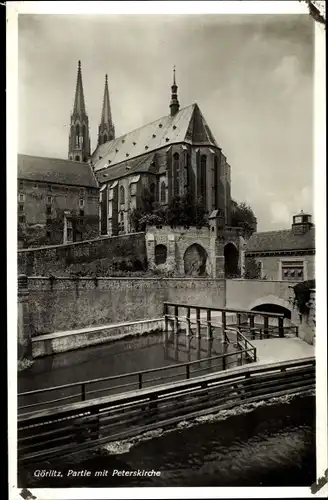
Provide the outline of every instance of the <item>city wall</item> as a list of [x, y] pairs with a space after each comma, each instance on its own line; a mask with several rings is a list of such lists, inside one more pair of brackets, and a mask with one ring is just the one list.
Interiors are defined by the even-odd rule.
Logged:
[[72, 273], [80, 272], [88, 274], [101, 275], [105, 273], [112, 264], [128, 263], [135, 268], [142, 269], [144, 266], [146, 258], [146, 250], [144, 233], [130, 233], [132, 234], [113, 237], [106, 236], [91, 240], [45, 247], [29, 249], [20, 249], [18, 252], [18, 274], [25, 274], [28, 276], [68, 276]]
[[163, 305], [165, 301], [216, 307], [223, 307], [225, 298], [225, 281], [218, 279], [194, 278], [74, 278], [63, 277], [52, 279], [41, 277], [28, 277], [30, 326], [32, 336], [87, 327], [147, 319], [160, 318], [163, 313]]

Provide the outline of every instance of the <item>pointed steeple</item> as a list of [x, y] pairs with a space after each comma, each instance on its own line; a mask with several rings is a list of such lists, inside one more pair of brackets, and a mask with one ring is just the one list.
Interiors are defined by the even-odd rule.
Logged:
[[103, 102], [102, 108], [101, 121], [99, 126], [98, 137], [98, 145], [102, 144], [115, 138], [115, 131], [114, 126], [112, 120], [110, 104], [108, 85], [108, 76], [106, 73], [105, 78], [105, 84]]
[[171, 87], [171, 93], [170, 112], [171, 116], [172, 116], [176, 115], [179, 110], [179, 104], [177, 91], [178, 87], [177, 88], [176, 82], [175, 65], [173, 68], [173, 83]]
[[83, 88], [82, 77], [81, 65], [81, 61], [79, 59], [78, 64], [78, 69], [77, 76], [76, 89], [75, 96], [73, 113], [76, 114], [85, 114], [85, 105]]
[[90, 156], [90, 146], [89, 127], [88, 118], [86, 111], [82, 79], [81, 62], [79, 59], [78, 66], [74, 104], [73, 111], [71, 115], [71, 120], [69, 142], [69, 152], [68, 156], [70, 160], [83, 162], [87, 162]]

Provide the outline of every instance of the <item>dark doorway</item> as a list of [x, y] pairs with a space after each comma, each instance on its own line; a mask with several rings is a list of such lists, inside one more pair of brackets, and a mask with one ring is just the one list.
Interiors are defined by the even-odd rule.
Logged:
[[167, 247], [164, 245], [160, 244], [155, 246], [155, 264], [158, 265], [163, 264], [166, 262], [167, 256]]
[[236, 278], [240, 277], [240, 271], [238, 263], [239, 259], [239, 254], [238, 250], [234, 244], [232, 243], [227, 243], [224, 248], [225, 270], [225, 277], [228, 278]]

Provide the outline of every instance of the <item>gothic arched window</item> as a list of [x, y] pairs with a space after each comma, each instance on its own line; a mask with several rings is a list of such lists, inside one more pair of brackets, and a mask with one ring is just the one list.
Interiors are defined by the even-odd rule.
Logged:
[[175, 181], [174, 186], [174, 193], [177, 197], [179, 195], [180, 191], [180, 158], [178, 153], [174, 153], [173, 158], [173, 173]]
[[200, 194], [202, 198], [204, 206], [205, 208], [206, 206], [206, 163], [207, 159], [206, 155], [202, 155], [200, 161]]
[[161, 184], [160, 195], [161, 203], [166, 203], [166, 186], [164, 181], [163, 180]]
[[121, 186], [120, 189], [120, 202], [121, 206], [123, 204], [125, 204], [125, 190], [123, 186]]
[[76, 139], [76, 146], [79, 147], [80, 143], [79, 144], [80, 134], [80, 129], [79, 124], [77, 124], [75, 129]]
[[150, 186], [151, 201], [154, 202], [155, 202], [156, 198], [156, 188], [155, 183], [152, 183]]
[[86, 143], [86, 127], [84, 124], [82, 127], [82, 135], [83, 145], [87, 144]]
[[218, 208], [218, 181], [219, 177], [218, 166], [218, 160], [217, 156], [214, 156], [214, 162], [213, 181], [213, 202], [212, 204], [214, 209], [217, 208]]

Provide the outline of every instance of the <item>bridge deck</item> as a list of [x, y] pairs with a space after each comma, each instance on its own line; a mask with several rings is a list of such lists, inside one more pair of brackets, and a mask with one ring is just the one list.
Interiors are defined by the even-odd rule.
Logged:
[[251, 342], [257, 350], [257, 363], [262, 364], [293, 360], [314, 356], [315, 354], [315, 348], [297, 337], [293, 338], [274, 338], [258, 340], [251, 340]]

